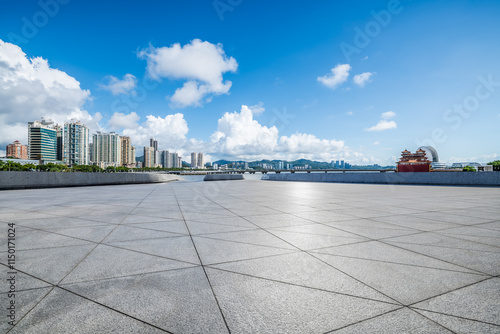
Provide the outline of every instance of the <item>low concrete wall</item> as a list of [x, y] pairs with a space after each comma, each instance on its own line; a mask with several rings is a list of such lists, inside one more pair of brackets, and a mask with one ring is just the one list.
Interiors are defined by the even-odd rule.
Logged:
[[237, 180], [244, 180], [244, 176], [241, 174], [209, 174], [204, 177], [204, 181], [218, 181]]
[[101, 173], [57, 172], [38, 172], [0, 171], [0, 190], [13, 189], [45, 188], [52, 187], [86, 186], [105, 185], [133, 184], [144, 183], [157, 183], [181, 180], [180, 176], [160, 173]]
[[500, 186], [500, 172], [432, 172], [410, 173], [396, 173], [392, 172], [380, 173], [373, 173], [356, 172], [352, 173], [291, 173], [267, 174], [262, 177], [262, 180], [281, 181], [323, 182], [350, 183], [394, 184], [411, 184], [434, 185], [461, 185]]

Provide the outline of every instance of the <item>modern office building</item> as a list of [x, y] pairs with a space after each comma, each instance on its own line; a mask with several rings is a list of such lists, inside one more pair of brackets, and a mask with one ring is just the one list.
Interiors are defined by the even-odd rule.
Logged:
[[34, 160], [57, 161], [57, 152], [58, 148], [57, 143], [57, 135], [58, 131], [52, 121], [41, 118], [41, 121], [28, 122], [28, 158]]
[[122, 158], [121, 149], [121, 140], [119, 135], [116, 132], [104, 133], [100, 131], [93, 135], [93, 143], [92, 147], [93, 151], [92, 155], [93, 159], [92, 163], [97, 165], [102, 168], [105, 168], [109, 166], [117, 167], [121, 166], [121, 156]]
[[130, 137], [126, 136], [122, 136], [121, 138], [120, 136], [121, 144], [121, 163], [123, 166], [130, 167], [135, 167], [135, 148], [131, 145], [131, 141]]
[[6, 157], [10, 157], [20, 159], [27, 160], [28, 158], [28, 149], [26, 145], [23, 145], [18, 141], [17, 140], [12, 144], [7, 145], [6, 150]]
[[57, 138], [63, 138], [63, 149], [64, 155], [63, 160], [65, 164], [69, 166], [80, 165], [89, 165], [89, 131], [88, 127], [78, 121], [73, 120], [70, 122], [66, 122], [62, 131], [63, 135]]
[[144, 150], [144, 156], [143, 154], [144, 159], [143, 166], [151, 168], [151, 167], [155, 167], [155, 154], [154, 147], [146, 147], [145, 145]]

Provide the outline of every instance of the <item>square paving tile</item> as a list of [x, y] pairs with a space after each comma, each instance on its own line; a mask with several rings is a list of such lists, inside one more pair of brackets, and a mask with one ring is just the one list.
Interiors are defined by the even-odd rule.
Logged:
[[[248, 180], [237, 182], [192, 182], [187, 180], [175, 183], [6, 191], [0, 192], [0, 275], [7, 274], [7, 223], [16, 222], [16, 260], [19, 321], [9, 333], [384, 333], [500, 333], [499, 281], [500, 265], [499, 209], [500, 193], [494, 188], [279, 182]], [[1, 300], [9, 290], [4, 281], [0, 286]], [[0, 332], [11, 329], [3, 321]]]

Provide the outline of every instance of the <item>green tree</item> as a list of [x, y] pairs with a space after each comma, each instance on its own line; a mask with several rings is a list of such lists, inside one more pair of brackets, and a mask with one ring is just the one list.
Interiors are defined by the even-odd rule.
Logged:
[[477, 170], [474, 167], [470, 166], [465, 166], [462, 171], [465, 172], [474, 172]]

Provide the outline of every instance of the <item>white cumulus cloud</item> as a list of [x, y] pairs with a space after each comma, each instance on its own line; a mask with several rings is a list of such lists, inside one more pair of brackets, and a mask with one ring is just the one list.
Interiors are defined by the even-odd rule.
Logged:
[[133, 129], [139, 126], [137, 122], [138, 122], [140, 118], [137, 114], [138, 113], [132, 112], [127, 115], [123, 113], [115, 112], [107, 122], [108, 126], [111, 130], [117, 131], [121, 129]]
[[211, 138], [211, 142], [213, 146], [213, 150], [223, 156], [257, 156], [266, 152], [271, 152], [275, 150], [278, 138], [278, 130], [275, 126], [269, 127], [263, 126], [253, 119], [253, 114], [251, 109], [243, 104], [240, 113], [236, 112], [230, 113], [226, 112], [218, 121], [217, 131], [212, 134]]
[[364, 130], [369, 131], [382, 131], [390, 129], [393, 129], [397, 128], [397, 123], [394, 121], [380, 120], [376, 125], [366, 129]]
[[384, 119], [388, 119], [392, 118], [396, 116], [396, 113], [392, 111], [390, 111], [382, 113], [381, 117]]
[[135, 76], [131, 74], [125, 74], [121, 80], [113, 76], [108, 76], [104, 79], [107, 81], [107, 84], [100, 84], [99, 87], [105, 90], [110, 91], [114, 95], [124, 94], [126, 95], [130, 94], [134, 94], [137, 84], [137, 80]]
[[3, 146], [15, 140], [20, 140], [23, 144], [27, 144], [27, 122], [38, 120], [42, 117], [50, 118], [60, 123], [75, 118], [79, 119], [93, 129], [97, 129], [102, 116], [98, 113], [91, 115], [82, 107], [90, 98], [90, 91], [81, 88], [77, 80], [61, 70], [51, 68], [47, 60], [40, 57], [28, 58], [19, 46], [0, 40], [0, 145]]
[[349, 72], [352, 67], [348, 64], [338, 64], [336, 67], [332, 68], [331, 73], [321, 77], [319, 77], [316, 79], [327, 87], [332, 89], [336, 89], [336, 88], [347, 80], [349, 76]]
[[195, 39], [182, 47], [179, 43], [174, 44], [169, 47], [150, 47], [139, 52], [138, 56], [147, 60], [147, 72], [151, 78], [158, 80], [165, 78], [173, 80], [183, 80], [185, 81], [182, 87], [177, 89], [170, 99], [173, 105], [179, 107], [196, 106], [200, 106], [204, 103], [210, 101], [213, 95], [227, 94], [231, 88], [232, 82], [227, 80], [223, 81], [223, 74], [227, 72], [235, 72], [238, 67], [237, 61], [232, 57], [227, 57], [221, 45]]
[[397, 123], [394, 121], [389, 121], [389, 119], [396, 117], [396, 113], [392, 111], [388, 111], [381, 114], [382, 121], [381, 119], [376, 125], [365, 129], [365, 131], [382, 131], [390, 129], [394, 129], [397, 128]]
[[223, 157], [229, 159], [257, 160], [262, 159], [281, 159], [292, 160], [300, 158], [315, 159], [329, 161], [336, 157], [354, 155], [345, 145], [343, 141], [331, 139], [321, 139], [311, 134], [302, 133], [298, 132], [289, 136], [279, 136], [279, 131], [275, 126], [269, 127], [261, 124], [253, 118], [255, 112], [249, 107], [242, 105], [240, 112], [226, 113], [219, 119], [217, 130], [212, 134], [208, 150], [212, 156]]
[[[139, 147], [144, 146], [149, 146], [149, 138], [154, 137], [158, 141], [161, 149], [177, 149], [183, 146], [187, 140], [186, 136], [189, 130], [188, 126], [183, 114], [179, 113], [168, 115], [164, 117], [151, 115], [146, 116], [146, 120], [141, 123], [140, 117], [134, 112], [127, 114], [116, 112], [111, 116], [107, 124], [109, 128], [124, 136], [130, 136], [133, 146]], [[136, 155], [143, 155], [139, 150]]]
[[371, 76], [372, 78], [373, 73], [369, 72], [365, 72], [354, 76], [353, 78], [353, 82], [360, 87], [366, 86], [364, 85], [369, 82], [370, 82]]

